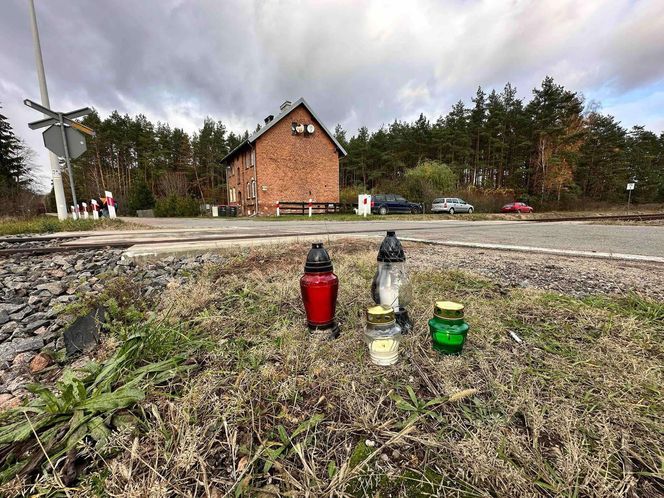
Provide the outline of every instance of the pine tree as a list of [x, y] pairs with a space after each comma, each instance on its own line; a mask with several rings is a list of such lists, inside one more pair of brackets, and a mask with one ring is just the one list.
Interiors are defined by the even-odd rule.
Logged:
[[11, 126], [6, 116], [0, 114], [0, 186], [9, 191], [14, 191], [26, 187], [29, 182], [27, 176], [28, 170], [23, 152], [23, 147], [21, 143], [15, 135]]

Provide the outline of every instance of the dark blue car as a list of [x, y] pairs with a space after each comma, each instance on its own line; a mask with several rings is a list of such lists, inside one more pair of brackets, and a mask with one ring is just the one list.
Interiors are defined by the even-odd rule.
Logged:
[[371, 210], [372, 214], [378, 214], [383, 215], [395, 213], [423, 213], [423, 208], [421, 204], [409, 202], [402, 196], [391, 194], [378, 194], [376, 195], [372, 195], [371, 202]]

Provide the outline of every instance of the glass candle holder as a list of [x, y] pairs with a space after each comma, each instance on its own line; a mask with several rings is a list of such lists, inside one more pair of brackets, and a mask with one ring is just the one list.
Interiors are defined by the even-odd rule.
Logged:
[[407, 333], [412, 327], [412, 323], [409, 317], [407, 310], [411, 300], [411, 287], [406, 268], [406, 257], [402, 246], [394, 231], [390, 230], [382, 241], [377, 258], [377, 269], [372, 282], [372, 296], [376, 304], [394, 308], [397, 323], [402, 327], [402, 333]]
[[402, 336], [400, 327], [396, 322], [393, 308], [379, 305], [368, 309], [366, 315], [366, 327], [364, 333], [364, 339], [369, 351], [371, 360], [374, 364], [384, 366], [395, 364], [398, 360], [399, 348]]
[[449, 301], [437, 301], [434, 307], [434, 317], [428, 322], [432, 340], [433, 349], [444, 354], [460, 354], [463, 348], [469, 328], [469, 326], [464, 320], [464, 307], [462, 304]]
[[338, 277], [333, 272], [333, 266], [330, 258], [322, 243], [314, 243], [309, 251], [305, 265], [304, 273], [300, 280], [301, 293], [309, 328], [315, 330], [332, 328], [336, 329], [335, 317], [336, 305], [339, 283]]

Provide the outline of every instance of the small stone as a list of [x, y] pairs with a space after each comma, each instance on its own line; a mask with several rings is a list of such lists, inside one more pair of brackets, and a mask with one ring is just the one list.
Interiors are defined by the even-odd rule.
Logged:
[[368, 447], [375, 447], [376, 443], [376, 442], [370, 439], [366, 439], [368, 440], [365, 440], [365, 445]]
[[26, 307], [25, 303], [16, 304], [10, 303], [0, 303], [0, 311], [4, 311], [8, 313], [8, 314], [12, 314], [17, 312]]
[[49, 329], [45, 326], [40, 326], [39, 328], [33, 331], [33, 334], [42, 336], [47, 333]]
[[25, 328], [25, 330], [29, 333], [30, 333], [48, 324], [48, 321], [44, 320], [38, 320], [36, 321], [30, 322]]
[[16, 355], [12, 363], [12, 367], [19, 368], [28, 365], [35, 355], [31, 352], [23, 352]]
[[31, 295], [28, 299], [28, 303], [29, 305], [33, 305], [38, 303], [42, 301], [42, 297], [41, 296]]
[[50, 295], [57, 296], [64, 292], [63, 286], [57, 282], [52, 282], [50, 283], [42, 284], [35, 287], [39, 290], [46, 290], [52, 294]]
[[19, 353], [27, 351], [35, 351], [40, 349], [45, 345], [42, 337], [36, 336], [38, 337], [33, 337], [16, 339], [8, 343], [0, 344], [0, 364], [11, 360]]
[[9, 334], [13, 333], [19, 326], [18, 322], [11, 321], [7, 323], [0, 327], [0, 335]]
[[26, 307], [17, 312], [12, 314], [9, 316], [12, 320], [16, 321], [20, 321], [24, 319], [32, 310], [32, 308], [30, 307]]
[[53, 358], [47, 353], [43, 352], [38, 354], [31, 360], [30, 365], [30, 370], [33, 374], [41, 372], [52, 364], [53, 364]]
[[7, 410], [16, 407], [20, 405], [20, 399], [8, 393], [0, 394], [0, 410]]
[[9, 382], [7, 384], [7, 390], [12, 393], [16, 393], [16, 392], [24, 389], [26, 385], [30, 383], [30, 379], [26, 376], [22, 375], [18, 375]]
[[6, 323], [10, 320], [9, 315], [6, 311], [2, 310], [0, 310], [0, 325], [2, 325]]

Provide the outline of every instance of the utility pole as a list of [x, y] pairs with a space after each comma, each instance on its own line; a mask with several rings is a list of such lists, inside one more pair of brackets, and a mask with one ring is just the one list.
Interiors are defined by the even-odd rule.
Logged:
[[[36, 63], [40, 90], [42, 105], [50, 109], [50, 105], [46, 81], [40, 42], [35, 11], [34, 0], [29, 0], [31, 23]], [[55, 195], [58, 218], [61, 220], [67, 219], [68, 215], [63, 183], [57, 156], [53, 153], [49, 153], [51, 167], [53, 187]], [[75, 195], [73, 190], [71, 194]]]

